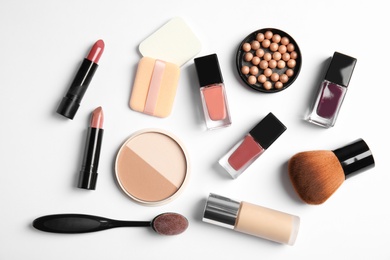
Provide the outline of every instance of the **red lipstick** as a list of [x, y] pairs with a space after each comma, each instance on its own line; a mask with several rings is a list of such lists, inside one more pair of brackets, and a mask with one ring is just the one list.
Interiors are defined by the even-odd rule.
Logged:
[[89, 85], [98, 66], [98, 63], [102, 54], [104, 50], [104, 44], [103, 40], [98, 40], [93, 46], [90, 51], [87, 57], [83, 61], [75, 77], [66, 94], [63, 98], [56, 112], [70, 119], [73, 119], [80, 105], [82, 99]]
[[97, 173], [99, 161], [101, 147], [103, 135], [103, 128], [104, 116], [103, 112], [102, 107], [98, 107], [92, 112], [90, 124], [88, 130], [85, 148], [82, 166], [80, 172], [78, 187], [81, 188], [91, 190], [95, 190], [96, 186], [97, 179], [98, 173]]
[[104, 45], [105, 47], [103, 40], [98, 40], [94, 45], [88, 55], [86, 59], [91, 60], [89, 61], [96, 63], [97, 65], [99, 61], [102, 54], [104, 50]]

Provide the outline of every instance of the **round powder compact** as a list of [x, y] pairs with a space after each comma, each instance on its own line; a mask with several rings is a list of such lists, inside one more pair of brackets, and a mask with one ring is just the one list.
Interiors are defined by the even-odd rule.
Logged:
[[236, 64], [239, 76], [247, 86], [257, 91], [267, 93], [274, 93], [279, 92], [289, 87], [295, 80], [299, 74], [301, 68], [302, 60], [300, 49], [294, 39], [285, 32], [278, 29], [270, 28], [265, 28], [253, 32], [246, 37], [239, 45], [236, 56]]
[[178, 196], [184, 187], [188, 179], [189, 173], [189, 162], [187, 153], [184, 147], [178, 139], [168, 132], [156, 129], [147, 129], [137, 132], [124, 142], [119, 151], [116, 158], [115, 168], [117, 180], [122, 190], [131, 198], [135, 201], [144, 205], [155, 206], [161, 205], [169, 202]]

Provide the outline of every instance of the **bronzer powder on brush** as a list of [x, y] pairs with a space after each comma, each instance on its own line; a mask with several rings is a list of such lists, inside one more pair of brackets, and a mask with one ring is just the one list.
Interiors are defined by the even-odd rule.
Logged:
[[116, 176], [118, 182], [122, 190], [131, 198], [137, 202], [146, 205], [155, 206], [167, 203], [177, 197], [186, 184], [189, 173], [189, 163], [187, 153], [184, 147], [178, 139], [168, 132], [156, 129], [147, 129], [135, 133], [122, 145], [118, 153], [115, 166]]

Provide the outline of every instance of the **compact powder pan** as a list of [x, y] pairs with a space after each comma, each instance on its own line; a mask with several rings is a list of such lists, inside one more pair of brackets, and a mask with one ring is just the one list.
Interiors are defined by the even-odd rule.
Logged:
[[189, 173], [189, 163], [187, 153], [184, 147], [178, 139], [170, 133], [157, 129], [145, 129], [147, 130], [138, 131], [125, 141], [118, 152], [115, 165], [116, 177], [121, 189], [131, 198], [135, 201], [144, 205], [155, 206], [161, 205], [169, 202], [178, 196], [184, 187], [188, 179]]

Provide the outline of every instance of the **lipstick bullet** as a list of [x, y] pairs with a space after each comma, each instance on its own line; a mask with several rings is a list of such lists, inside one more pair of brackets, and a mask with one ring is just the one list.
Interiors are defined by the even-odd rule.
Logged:
[[90, 125], [88, 129], [87, 137], [82, 166], [80, 172], [78, 186], [79, 188], [91, 190], [95, 190], [98, 175], [97, 171], [98, 167], [101, 147], [103, 135], [103, 125], [104, 117], [102, 108], [98, 106], [93, 112], [91, 118]]
[[98, 40], [93, 46], [90, 51], [87, 57], [83, 61], [73, 81], [66, 94], [63, 98], [56, 112], [70, 119], [73, 119], [80, 105], [82, 99], [89, 85], [98, 66], [99, 60], [104, 50], [104, 44], [103, 40]]

